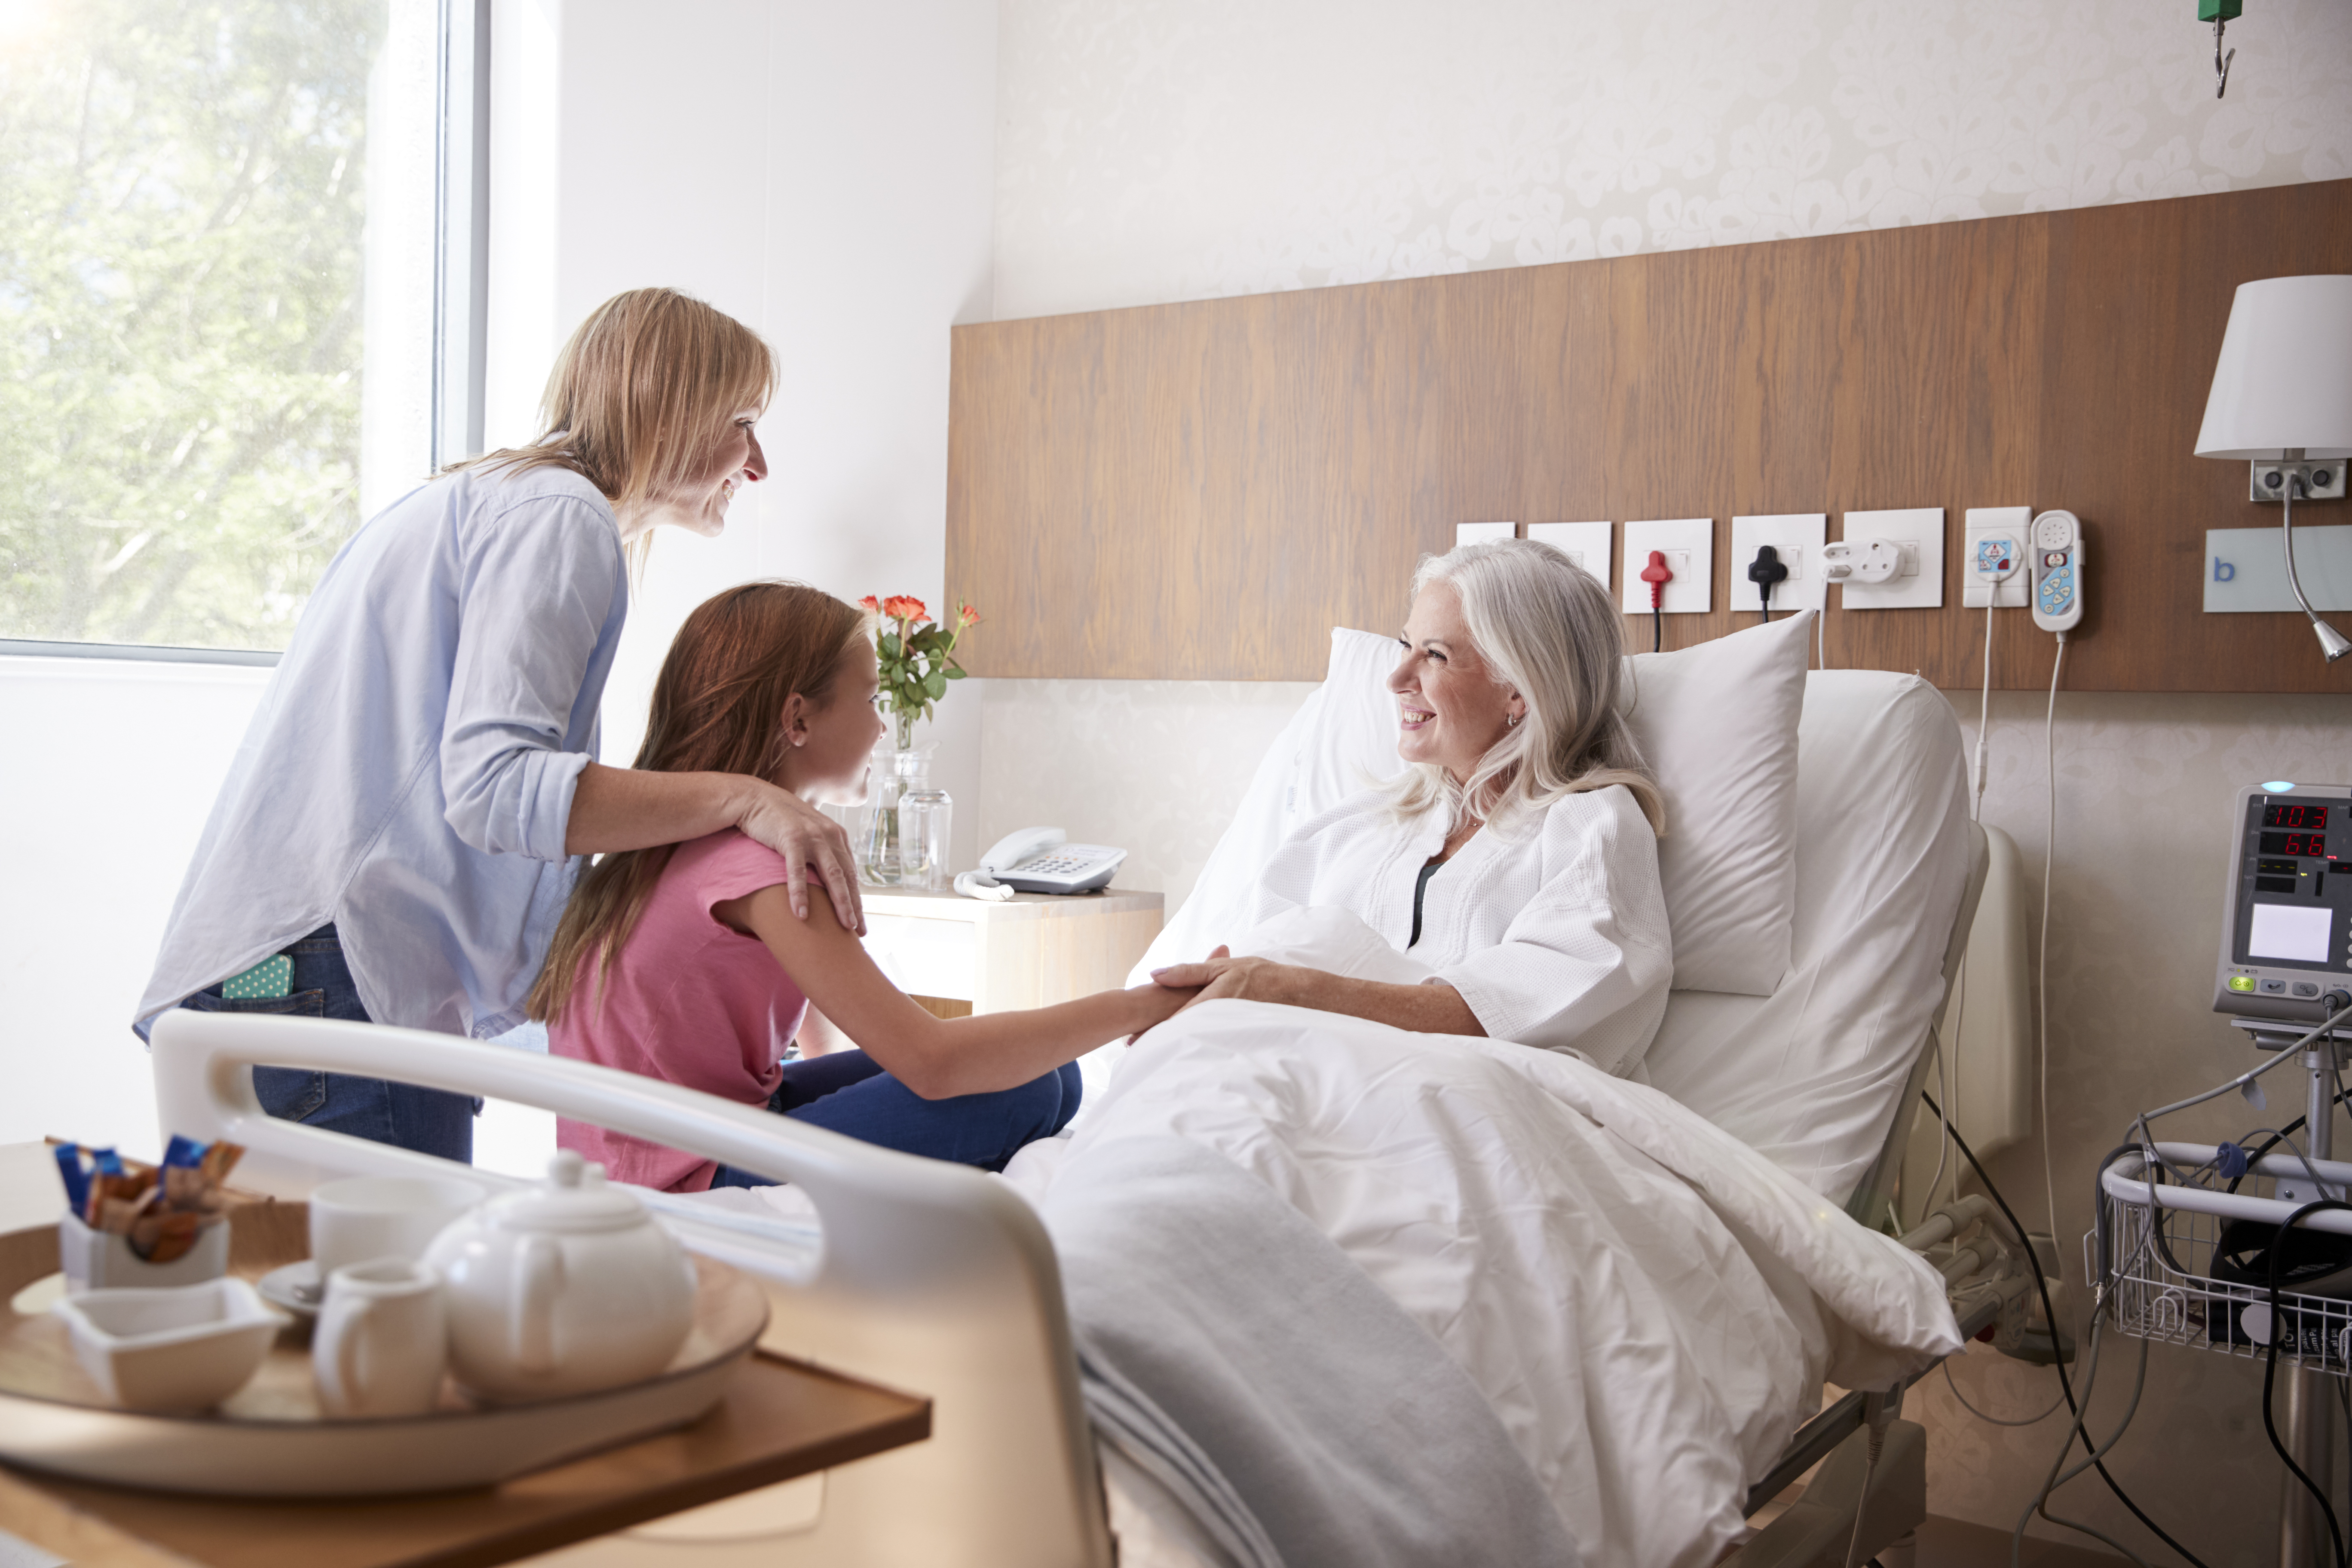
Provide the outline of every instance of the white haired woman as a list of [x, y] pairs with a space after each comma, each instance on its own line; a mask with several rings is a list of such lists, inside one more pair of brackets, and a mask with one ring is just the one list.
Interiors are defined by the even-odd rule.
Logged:
[[[167, 1009], [283, 1014], [369, 1021], [488, 1037], [517, 1026], [583, 857], [677, 843], [736, 826], [795, 867], [814, 867], [844, 928], [862, 930], [854, 865], [842, 830], [773, 782], [738, 773], [647, 772], [597, 763], [598, 709], [628, 607], [627, 552], [663, 523], [717, 535], [735, 490], [768, 474], [754, 428], [775, 381], [772, 355], [754, 331], [707, 304], [666, 289], [638, 289], [607, 300], [576, 331], [551, 374], [539, 438], [454, 466], [370, 520], [340, 552], [319, 582], [226, 778], [184, 879], [133, 1027], [142, 1035]], [[471, 1159], [473, 1100], [420, 1086], [262, 1066], [252, 1082], [268, 1114], [454, 1160]], [[791, 882], [793, 912], [806, 916], [805, 883]]]
[[1193, 1005], [1223, 997], [1284, 1003], [1381, 1021], [1412, 1031], [1494, 1037], [1577, 1053], [1615, 1074], [1633, 1073], [1663, 1015], [1673, 968], [1655, 844], [1664, 826], [1661, 797], [1618, 710], [1622, 621], [1604, 588], [1549, 545], [1514, 540], [1469, 544], [1422, 563], [1390, 688], [1399, 702], [1399, 755], [1410, 766], [1396, 781], [1354, 796], [1298, 828], [1274, 856], [1258, 885], [1254, 922], [1298, 908], [1341, 908], [1435, 972], [1422, 984], [1393, 984], [1217, 951], [1208, 961], [1158, 971], [1161, 984], [1204, 987]]

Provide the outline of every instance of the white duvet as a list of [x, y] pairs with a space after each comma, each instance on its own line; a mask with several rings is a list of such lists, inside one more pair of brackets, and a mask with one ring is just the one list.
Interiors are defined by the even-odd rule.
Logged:
[[1075, 1152], [1113, 1139], [1174, 1133], [1213, 1150], [1265, 1182], [1315, 1223], [1444, 1347], [1483, 1392], [1592, 1564], [1709, 1564], [1741, 1533], [1743, 1495], [1815, 1407], [1822, 1382], [1877, 1387], [1959, 1348], [1940, 1278], [1921, 1259], [1859, 1226], [1772, 1163], [1658, 1091], [1608, 1076], [1574, 1057], [1479, 1038], [1411, 1035], [1382, 1025], [1266, 1004], [1220, 1001], [1191, 1009], [1141, 1038], [1073, 1134], [1024, 1149], [1004, 1174], [1035, 1201]]

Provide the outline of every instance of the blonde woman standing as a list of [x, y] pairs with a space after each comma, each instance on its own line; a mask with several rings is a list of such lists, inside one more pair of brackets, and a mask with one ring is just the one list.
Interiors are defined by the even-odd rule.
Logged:
[[[628, 607], [627, 552], [665, 523], [716, 536], [736, 490], [769, 471], [753, 428], [773, 387], [773, 359], [756, 333], [702, 302], [655, 288], [609, 300], [575, 331], [551, 374], [539, 438], [455, 466], [386, 509], [354, 534], [322, 575], [233, 763], [181, 888], [134, 1029], [173, 1006], [373, 1021], [488, 1038], [518, 1025], [583, 856], [688, 841], [732, 826], [814, 874], [845, 929], [863, 929], [853, 860], [839, 827], [771, 781], [732, 773], [645, 773], [596, 763], [599, 705]], [[268, 1114], [456, 1160], [471, 1160], [473, 1102], [404, 1083], [257, 1067], [254, 1088]], [[793, 912], [806, 914], [806, 883], [794, 882]]]

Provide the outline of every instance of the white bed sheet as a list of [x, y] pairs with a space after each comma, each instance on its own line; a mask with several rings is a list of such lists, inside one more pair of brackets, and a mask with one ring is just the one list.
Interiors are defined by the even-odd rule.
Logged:
[[[1031, 1145], [1005, 1172], [1010, 1184], [1039, 1201], [1066, 1161], [1111, 1139], [1176, 1135], [1207, 1147], [1255, 1175], [1313, 1222], [1444, 1348], [1483, 1394], [1592, 1565], [1707, 1564], [1741, 1534], [1744, 1495], [1815, 1405], [1822, 1379], [1876, 1387], [1959, 1347], [1940, 1278], [1921, 1259], [1856, 1224], [1745, 1145], [1663, 1095], [1565, 1056], [1480, 1038], [1415, 1035], [1374, 1023], [1264, 1004], [1221, 1001], [1189, 1011], [1141, 1038], [1093, 1118], [1071, 1138]], [[1312, 1303], [1301, 1303], [1299, 1331], [1313, 1332]]]

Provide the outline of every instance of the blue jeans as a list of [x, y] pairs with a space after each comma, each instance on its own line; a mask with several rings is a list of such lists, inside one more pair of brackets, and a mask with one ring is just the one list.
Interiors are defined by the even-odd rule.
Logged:
[[[782, 1081], [769, 1100], [769, 1110], [866, 1142], [927, 1157], [999, 1171], [1023, 1144], [1058, 1132], [1078, 1110], [1084, 1089], [1075, 1061], [1012, 1089], [930, 1100], [917, 1096], [859, 1049], [784, 1063]], [[720, 1164], [710, 1186], [764, 1186], [774, 1181]]]
[[[301, 1069], [256, 1066], [251, 1071], [257, 1097], [270, 1116], [470, 1164], [474, 1119], [480, 1102], [469, 1097], [395, 1082]], [[182, 1006], [203, 1012], [284, 1015], [370, 1022], [332, 923], [283, 950], [292, 960], [292, 990], [283, 998], [226, 1000], [219, 984], [184, 1001]]]

